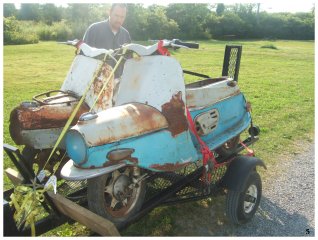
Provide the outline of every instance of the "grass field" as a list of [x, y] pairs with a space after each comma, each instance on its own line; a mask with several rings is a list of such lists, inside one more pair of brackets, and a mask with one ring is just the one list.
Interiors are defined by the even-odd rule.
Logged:
[[[284, 161], [281, 156], [285, 154], [292, 154], [302, 150], [295, 147], [295, 142], [312, 142], [314, 129], [314, 41], [236, 41], [231, 44], [242, 44], [243, 50], [239, 79], [239, 83], [241, 90], [252, 104], [253, 122], [261, 127], [260, 141], [256, 143], [254, 147], [258, 157], [262, 158], [269, 168], [278, 161]], [[10, 137], [8, 129], [10, 111], [22, 101], [31, 100], [33, 96], [42, 92], [54, 89], [59, 89], [65, 77], [74, 55], [74, 49], [68, 46], [61, 45], [51, 42], [44, 42], [36, 45], [4, 46], [4, 97], [3, 101], [4, 107], [4, 134], [3, 138], [5, 143], [14, 144]], [[179, 60], [184, 69], [191, 70], [216, 77], [221, 75], [224, 50], [226, 42], [220, 41], [205, 41], [200, 43], [200, 50], [179, 50], [172, 55]], [[122, 234], [129, 235], [178, 235], [178, 227], [174, 216], [181, 215], [188, 217], [205, 203], [190, 203], [188, 213], [184, 213], [184, 208], [177, 206], [160, 208], [156, 209], [141, 221], [128, 229]], [[57, 229], [51, 235], [64, 235], [83, 234], [86, 230], [80, 225], [75, 224], [61, 230]], [[4, 155], [4, 169], [12, 165]], [[10, 188], [9, 180], [4, 176], [4, 188]], [[190, 82], [198, 79], [191, 77], [186, 77], [186, 82]], [[262, 48], [267, 45], [273, 45], [278, 49]], [[266, 178], [266, 172], [262, 172], [262, 176]]]

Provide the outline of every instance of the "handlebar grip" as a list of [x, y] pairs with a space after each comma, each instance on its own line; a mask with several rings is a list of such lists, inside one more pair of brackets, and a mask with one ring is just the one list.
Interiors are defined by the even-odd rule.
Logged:
[[200, 44], [196, 43], [183, 42], [177, 39], [173, 41], [175, 42], [174, 43], [178, 45], [181, 45], [186, 47], [195, 49], [199, 49], [199, 45]]

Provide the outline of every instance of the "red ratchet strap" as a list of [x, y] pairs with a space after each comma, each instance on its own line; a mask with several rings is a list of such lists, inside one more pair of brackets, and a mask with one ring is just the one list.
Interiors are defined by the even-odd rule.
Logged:
[[251, 149], [247, 147], [249, 146], [246, 146], [241, 140], [240, 143], [247, 151], [246, 157], [247, 156], [254, 157], [255, 156], [255, 152]]
[[[202, 154], [203, 161], [203, 165], [206, 166], [208, 163], [208, 161], [212, 161], [214, 168], [215, 169], [221, 165], [223, 165], [218, 163], [217, 163], [213, 153], [209, 148], [205, 142], [201, 139], [197, 132], [195, 128], [195, 126], [188, 108], [186, 108], [188, 121], [189, 123], [189, 127], [192, 133], [194, 134], [198, 141], [200, 145], [200, 149]], [[212, 180], [211, 179], [211, 173], [208, 173], [208, 181]]]
[[168, 49], [163, 46], [163, 40], [160, 40], [158, 43], [157, 51], [162, 55], [166, 56], [170, 56], [170, 51], [169, 53]]
[[77, 42], [75, 46], [78, 50], [80, 46], [83, 42], [83, 40], [81, 40]]

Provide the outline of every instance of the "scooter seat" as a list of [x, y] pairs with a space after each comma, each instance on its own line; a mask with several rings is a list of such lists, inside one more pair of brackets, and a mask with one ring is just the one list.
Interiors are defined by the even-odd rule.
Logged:
[[162, 113], [154, 107], [140, 103], [131, 103], [107, 109], [96, 114], [97, 117], [87, 120], [79, 120], [77, 125], [73, 127], [71, 131], [78, 131], [84, 138], [87, 146], [98, 146], [118, 141], [129, 138], [134, 137], [160, 130], [168, 127], [168, 122]]

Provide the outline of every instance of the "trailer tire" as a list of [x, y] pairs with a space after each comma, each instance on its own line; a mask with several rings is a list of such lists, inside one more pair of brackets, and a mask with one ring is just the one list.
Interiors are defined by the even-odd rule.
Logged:
[[231, 190], [227, 193], [226, 202], [226, 214], [229, 219], [232, 223], [236, 225], [240, 225], [245, 223], [251, 220], [254, 216], [258, 208], [260, 202], [262, 191], [262, 185], [260, 176], [254, 169], [250, 174], [247, 180], [242, 192]]
[[[129, 183], [125, 183], [129, 179], [123, 174], [129, 169], [133, 169], [133, 167], [126, 167], [126, 168], [114, 171], [114, 172], [97, 177], [96, 178], [88, 179], [87, 195], [88, 199], [88, 205], [90, 210], [99, 215], [108, 219], [114, 223], [117, 228], [121, 228], [126, 224], [127, 220], [139, 211], [142, 206], [145, 197], [146, 189], [146, 182], [143, 180], [139, 182], [137, 187], [134, 187], [128, 195], [131, 194], [132, 197], [122, 197], [126, 199], [126, 207], [124, 204], [124, 200], [120, 200], [117, 196], [114, 189], [122, 188], [120, 186], [115, 184], [122, 182], [123, 188], [125, 193], [128, 188]], [[130, 172], [128, 176], [132, 176]], [[117, 203], [113, 203], [114, 200]]]

